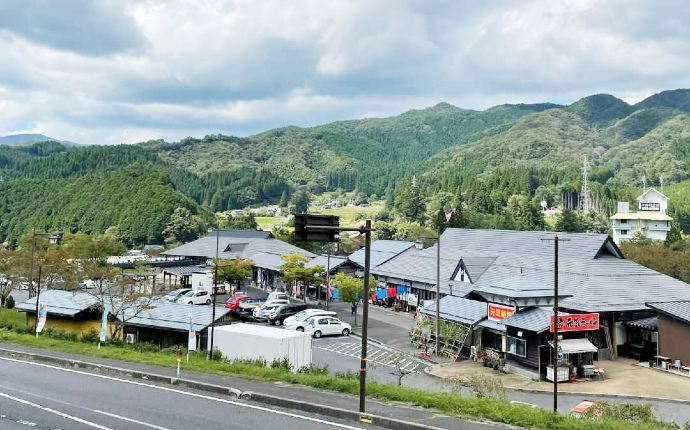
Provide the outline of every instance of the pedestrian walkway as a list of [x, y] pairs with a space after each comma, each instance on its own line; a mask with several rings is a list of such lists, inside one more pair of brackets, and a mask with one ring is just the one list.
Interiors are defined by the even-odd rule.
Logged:
[[[613, 361], [598, 362], [597, 366], [605, 369], [607, 379], [558, 384], [559, 393], [583, 393], [591, 395], [612, 396], [626, 396], [638, 398], [657, 398], [681, 400], [690, 402], [690, 385], [687, 377], [664, 372], [638, 365], [637, 360], [621, 358]], [[469, 361], [446, 363], [430, 366], [426, 372], [442, 379], [462, 378], [469, 375], [480, 375], [499, 378], [506, 389], [521, 391], [552, 391], [554, 385], [548, 381], [535, 381], [513, 374], [509, 374], [483, 367], [479, 362]]]
[[[367, 362], [375, 364], [395, 368], [399, 368], [404, 371], [412, 373], [420, 373], [429, 363], [414, 359], [412, 356], [403, 352], [387, 348], [372, 345], [367, 347]], [[334, 342], [332, 343], [314, 343], [314, 347], [322, 350], [357, 358], [361, 358], [361, 342]]]

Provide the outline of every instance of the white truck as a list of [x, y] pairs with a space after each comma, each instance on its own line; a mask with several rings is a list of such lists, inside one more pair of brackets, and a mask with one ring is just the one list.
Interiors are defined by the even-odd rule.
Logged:
[[310, 366], [312, 362], [312, 339], [311, 334], [254, 324], [237, 323], [229, 325], [214, 328], [214, 347], [218, 348], [224, 358], [231, 360], [236, 359], [264, 359], [269, 367], [274, 360], [288, 359], [292, 370], [295, 372], [301, 368]]

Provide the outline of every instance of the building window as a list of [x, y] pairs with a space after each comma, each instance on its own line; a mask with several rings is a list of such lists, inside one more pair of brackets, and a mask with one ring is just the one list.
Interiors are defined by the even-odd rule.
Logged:
[[622, 224], [627, 224], [628, 222], [628, 220], [626, 219], [621, 219], [620, 222]]
[[643, 211], [660, 211], [660, 203], [655, 203], [643, 202], [641, 203], [640, 204], [640, 210]]
[[512, 337], [508, 337], [507, 348], [507, 352], [513, 355], [516, 355], [522, 357], [526, 357], [526, 342], [525, 340]]
[[628, 230], [620, 230], [620, 234], [622, 235], [626, 235], [628, 234]]

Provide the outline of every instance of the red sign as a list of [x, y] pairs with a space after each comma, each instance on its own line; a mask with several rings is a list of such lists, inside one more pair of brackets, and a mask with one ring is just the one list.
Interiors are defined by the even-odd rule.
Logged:
[[[559, 321], [558, 328], [558, 332], [577, 331], [597, 330], [600, 328], [599, 321], [599, 313], [588, 313], [586, 314], [559, 314], [558, 317]], [[551, 316], [550, 321], [550, 331], [554, 333], [554, 316]]]
[[512, 316], [514, 312], [514, 308], [510, 306], [506, 306], [497, 304], [493, 304], [489, 303], [488, 306], [488, 312], [487, 310], [489, 320], [500, 321]]

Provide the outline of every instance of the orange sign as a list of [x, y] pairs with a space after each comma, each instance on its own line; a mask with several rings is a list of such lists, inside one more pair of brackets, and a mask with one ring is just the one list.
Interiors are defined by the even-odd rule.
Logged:
[[[558, 332], [573, 331], [597, 330], [600, 328], [599, 323], [599, 313], [588, 313], [586, 314], [559, 314], [558, 317], [559, 321], [558, 328]], [[554, 316], [550, 316], [550, 331], [554, 333]]]
[[514, 308], [510, 306], [501, 305], [497, 304], [493, 304], [489, 303], [488, 306], [488, 320], [500, 321], [512, 316], [514, 312]]

